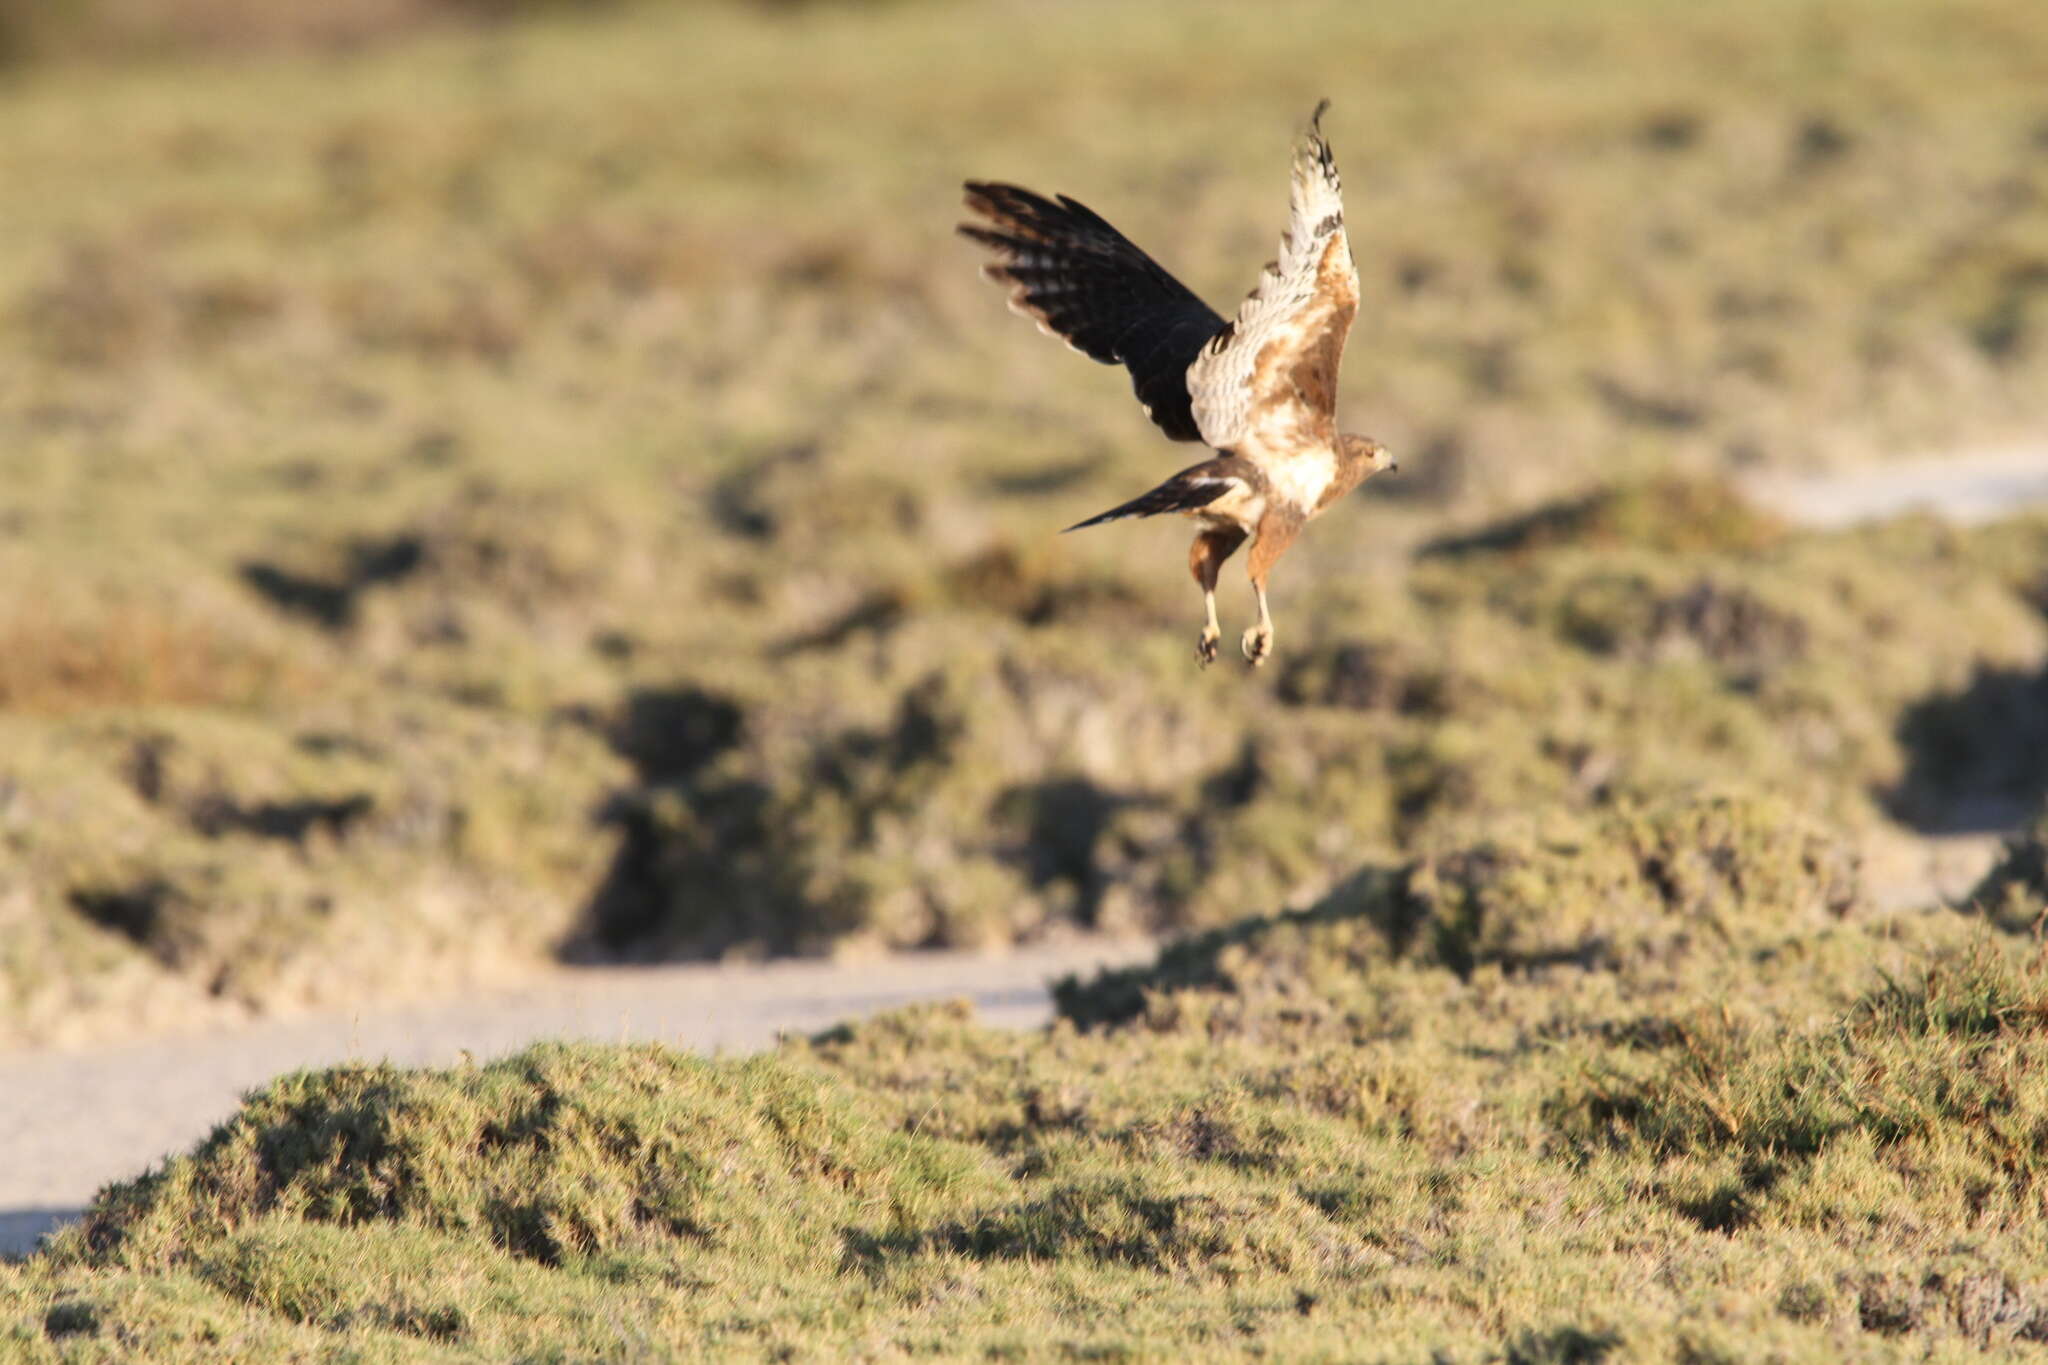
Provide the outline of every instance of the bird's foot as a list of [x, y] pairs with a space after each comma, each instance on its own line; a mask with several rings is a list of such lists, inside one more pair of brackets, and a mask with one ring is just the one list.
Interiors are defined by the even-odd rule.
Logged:
[[1197, 651], [1198, 663], [1205, 668], [1216, 661], [1219, 651], [1220, 631], [1214, 628], [1205, 627], [1198, 640]]
[[1257, 625], [1245, 630], [1241, 640], [1241, 647], [1245, 658], [1255, 667], [1262, 664], [1271, 653], [1273, 631], [1269, 625]]

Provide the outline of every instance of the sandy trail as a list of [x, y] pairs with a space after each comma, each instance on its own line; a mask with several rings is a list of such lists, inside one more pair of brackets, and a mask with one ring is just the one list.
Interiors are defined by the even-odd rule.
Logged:
[[2048, 504], [2048, 446], [2016, 445], [1966, 450], [1938, 458], [1901, 461], [1826, 473], [1760, 472], [1739, 479], [1740, 487], [1759, 506], [1769, 508], [1797, 524], [1826, 529], [1885, 519], [1920, 509], [1962, 526], [1980, 524], [2028, 507]]
[[[0, 1054], [0, 1255], [24, 1255], [48, 1229], [74, 1216], [99, 1187], [191, 1145], [232, 1112], [241, 1094], [284, 1071], [359, 1058], [430, 1066], [500, 1056], [541, 1038], [658, 1040], [705, 1050], [759, 1048], [783, 1032], [800, 1032], [918, 1000], [964, 997], [993, 1025], [1030, 1026], [1050, 1017], [1047, 982], [1067, 972], [1143, 958], [1149, 944], [1088, 942], [997, 957], [934, 952], [859, 964], [789, 962], [758, 966], [693, 965], [642, 969], [553, 970], [519, 988], [441, 1004], [300, 1016], [194, 1037], [142, 1041], [78, 1052]], [[1820, 475], [1760, 473], [1743, 481], [1755, 501], [1801, 523], [1830, 528], [1921, 509], [1965, 525], [2048, 500], [2048, 446], [1984, 451]], [[1989, 860], [1996, 840], [1928, 846], [1927, 869], [1895, 868], [1877, 898], [1896, 903], [1956, 895]]]

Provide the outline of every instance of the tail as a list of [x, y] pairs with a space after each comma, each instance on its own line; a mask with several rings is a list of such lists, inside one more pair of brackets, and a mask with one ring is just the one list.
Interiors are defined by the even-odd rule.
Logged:
[[1185, 468], [1145, 494], [1065, 529], [1065, 533], [1123, 519], [1197, 510], [1234, 491], [1248, 491], [1257, 486], [1258, 472], [1249, 462], [1234, 456], [1222, 456]]

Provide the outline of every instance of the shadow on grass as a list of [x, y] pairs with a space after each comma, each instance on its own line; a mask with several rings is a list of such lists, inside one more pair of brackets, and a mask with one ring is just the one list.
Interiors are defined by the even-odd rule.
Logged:
[[612, 957], [682, 959], [739, 951], [778, 954], [804, 951], [843, 926], [827, 891], [822, 904], [801, 833], [818, 819], [849, 818], [851, 842], [866, 843], [881, 818], [899, 818], [923, 799], [930, 775], [952, 761], [962, 726], [935, 676], [905, 692], [893, 719], [881, 727], [849, 729], [813, 747], [800, 780], [776, 787], [717, 762], [746, 738], [746, 716], [736, 702], [690, 687], [634, 694], [608, 732], [616, 749], [638, 766], [645, 783], [617, 794], [599, 813], [599, 822], [621, 830], [619, 849], [559, 956], [572, 963]]
[[1593, 1332], [1573, 1325], [1544, 1331], [1524, 1331], [1507, 1346], [1505, 1360], [1511, 1365], [1600, 1365], [1611, 1357], [1621, 1344], [1620, 1336], [1612, 1332]]
[[1406, 869], [1370, 865], [1354, 873], [1307, 910], [1251, 918], [1166, 945], [1154, 962], [1102, 971], [1090, 979], [1070, 975], [1052, 985], [1057, 1013], [1084, 1028], [1122, 1023], [1144, 1014], [1148, 993], [1168, 990], [1214, 988], [1229, 985], [1226, 962], [1234, 950], [1265, 940], [1277, 930], [1350, 920], [1365, 920], [1383, 938], [1388, 956], [1398, 956], [1410, 946], [1428, 910], [1405, 893]]
[[656, 783], [689, 779], [742, 739], [745, 723], [745, 710], [736, 699], [690, 685], [667, 688], [639, 688], [629, 692], [619, 714], [603, 727], [613, 750], [631, 762], [642, 782]]
[[1003, 858], [1017, 867], [1032, 887], [1039, 890], [1062, 883], [1071, 887], [1075, 900], [1075, 918], [1085, 926], [1095, 926], [1110, 881], [1101, 851], [1119, 811], [1130, 807], [1157, 804], [1156, 798], [1117, 792], [1083, 777], [1071, 776], [1021, 784], [999, 795], [990, 817], [998, 824], [1020, 828], [1024, 837], [1001, 850]]
[[404, 579], [419, 569], [425, 561], [425, 545], [417, 536], [401, 535], [387, 540], [364, 540], [351, 548], [347, 569], [335, 579], [303, 574], [273, 563], [255, 560], [242, 565], [240, 572], [243, 582], [283, 612], [306, 617], [328, 629], [341, 629], [353, 623], [359, 598], [371, 587]]
[[1928, 697], [1905, 710], [1896, 731], [1907, 756], [1907, 769], [1897, 784], [1880, 795], [1893, 817], [1925, 834], [1999, 833], [2019, 827], [2048, 797], [2048, 669], [2030, 673], [2019, 669], [1980, 668], [1963, 690]]
[[189, 817], [195, 829], [210, 838], [237, 833], [302, 845], [318, 831], [339, 839], [374, 809], [374, 800], [370, 794], [358, 792], [340, 798], [242, 803], [220, 793], [204, 797], [195, 804]]

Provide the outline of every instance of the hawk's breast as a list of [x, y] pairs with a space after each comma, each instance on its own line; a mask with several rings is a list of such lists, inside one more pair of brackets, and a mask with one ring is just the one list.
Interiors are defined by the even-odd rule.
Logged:
[[1273, 494], [1280, 500], [1293, 506], [1306, 518], [1313, 515], [1336, 473], [1335, 452], [1326, 447], [1317, 446], [1299, 450], [1266, 463], [1264, 471]]

